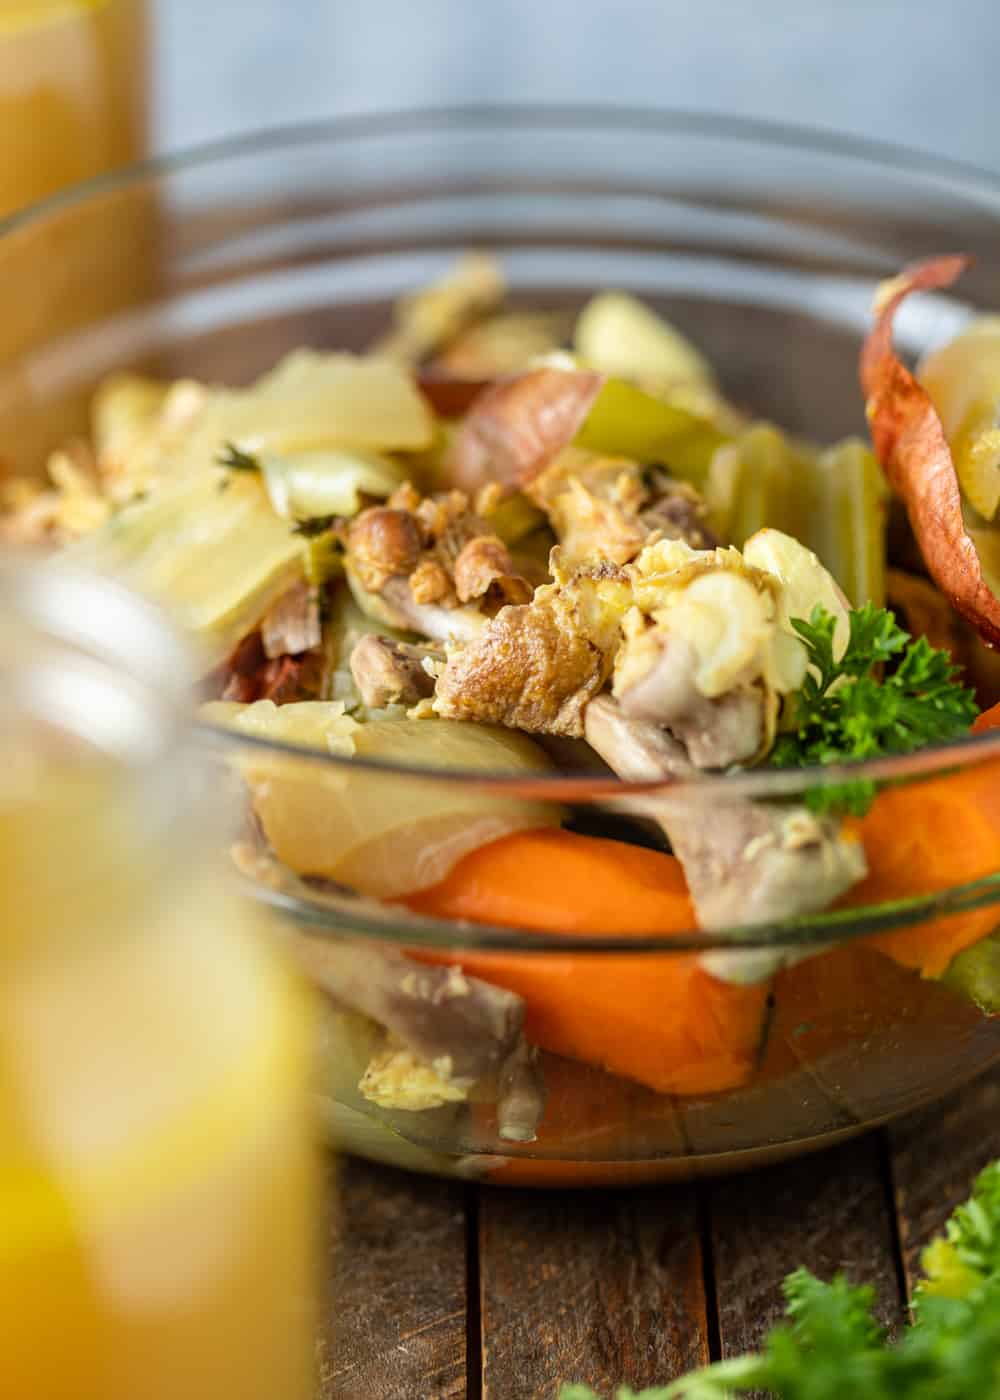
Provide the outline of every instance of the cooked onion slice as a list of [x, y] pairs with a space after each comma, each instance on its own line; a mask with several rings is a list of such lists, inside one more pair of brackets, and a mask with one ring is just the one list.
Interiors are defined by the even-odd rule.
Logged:
[[588, 371], [566, 370], [544, 367], [495, 384], [478, 397], [465, 418], [452, 445], [448, 463], [453, 484], [471, 493], [491, 481], [518, 486], [531, 479], [561, 450], [570, 443], [586, 419], [605, 380], [603, 375]]

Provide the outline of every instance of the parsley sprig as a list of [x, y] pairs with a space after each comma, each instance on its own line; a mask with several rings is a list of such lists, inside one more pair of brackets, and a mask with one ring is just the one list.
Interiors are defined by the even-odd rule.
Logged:
[[220, 450], [216, 457], [217, 464], [232, 470], [260, 472], [261, 468], [260, 460], [254, 455], [245, 451], [232, 442], [226, 442]]
[[[785, 1279], [786, 1319], [770, 1332], [761, 1353], [719, 1362], [664, 1386], [637, 1393], [627, 1388], [617, 1391], [617, 1400], [723, 1400], [748, 1390], [763, 1390], [781, 1400], [840, 1400], [851, 1396], [871, 1400], [989, 1400], [1000, 1395], [1000, 1163], [993, 1163], [979, 1175], [969, 1201], [954, 1213], [943, 1236], [923, 1251], [925, 1278], [916, 1289], [913, 1324], [892, 1344], [872, 1314], [874, 1295], [871, 1287], [851, 1285], [842, 1275], [826, 1284], [802, 1268]], [[600, 1400], [587, 1386], [571, 1385], [562, 1388], [560, 1400]]]
[[[811, 668], [800, 690], [790, 697], [789, 729], [778, 737], [770, 759], [778, 767], [828, 765], [909, 752], [931, 743], [953, 739], [965, 733], [977, 713], [973, 692], [958, 683], [958, 670], [946, 651], [932, 648], [924, 636], [914, 642], [887, 610], [867, 604], [849, 614], [849, 639], [841, 658], [834, 658], [835, 617], [818, 604], [808, 620], [792, 618], [792, 625], [805, 645]], [[861, 817], [869, 808], [877, 790], [871, 780], [859, 780], [812, 789], [806, 795], [807, 804], [815, 811], [845, 810]]]

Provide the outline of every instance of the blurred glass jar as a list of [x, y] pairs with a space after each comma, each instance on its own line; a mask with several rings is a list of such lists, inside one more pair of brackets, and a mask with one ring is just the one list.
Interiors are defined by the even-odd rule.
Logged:
[[0, 15], [0, 217], [61, 188], [139, 158], [145, 151], [149, 86], [149, 18], [146, 0], [1, 0]]
[[155, 611], [115, 584], [47, 561], [0, 563], [0, 1306], [5, 1322], [0, 1358], [0, 1395], [61, 1400], [270, 1400], [311, 1394], [313, 1233], [318, 1207], [308, 1095], [310, 1021], [305, 996], [258, 928], [249, 905], [231, 895], [212, 868], [211, 809], [185, 727], [186, 659]]

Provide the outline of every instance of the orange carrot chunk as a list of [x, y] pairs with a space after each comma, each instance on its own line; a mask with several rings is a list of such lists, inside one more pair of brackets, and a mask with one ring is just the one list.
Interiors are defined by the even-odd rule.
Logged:
[[[744, 987], [720, 982], [702, 969], [697, 954], [680, 950], [663, 954], [501, 953], [420, 949], [412, 954], [428, 961], [458, 963], [469, 973], [523, 995], [527, 1005], [526, 1034], [543, 1049], [625, 1076], [662, 1093], [697, 1094], [725, 1090], [745, 1082], [752, 1070], [763, 1032], [768, 985]], [[679, 861], [667, 854], [561, 830], [520, 831], [476, 850], [459, 862], [441, 884], [405, 899], [410, 909], [427, 915], [541, 931], [624, 936], [684, 934], [697, 928]]]
[[972, 732], [978, 734], [1000, 726], [1000, 702], [983, 712], [977, 717], [972, 726]]
[[[884, 790], [859, 826], [870, 870], [867, 878], [852, 890], [848, 901], [856, 906], [942, 891], [989, 875], [1000, 869], [1000, 766], [995, 759], [915, 784]], [[916, 926], [873, 936], [868, 942], [904, 966], [918, 970], [924, 977], [939, 978], [957, 954], [993, 931], [1000, 921], [1000, 909], [996, 906], [930, 919]], [[1000, 724], [1000, 706], [979, 716], [973, 728], [978, 732]]]

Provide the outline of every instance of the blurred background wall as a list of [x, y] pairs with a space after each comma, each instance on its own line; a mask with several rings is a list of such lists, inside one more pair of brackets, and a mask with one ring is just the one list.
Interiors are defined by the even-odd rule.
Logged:
[[895, 141], [1000, 169], [1000, 0], [709, 0], [155, 0], [160, 43], [154, 142], [162, 150], [261, 126], [354, 112], [469, 101], [557, 100], [631, 103], [691, 107], [825, 126]]

